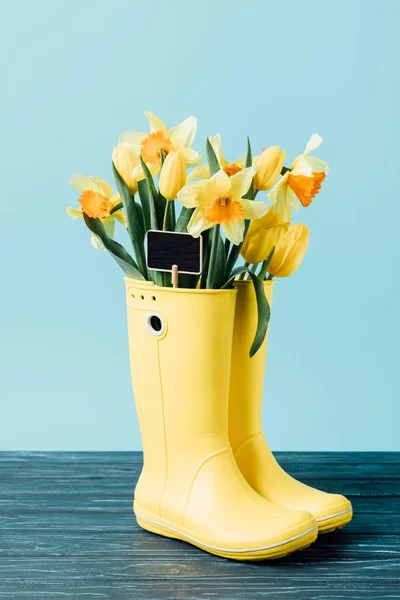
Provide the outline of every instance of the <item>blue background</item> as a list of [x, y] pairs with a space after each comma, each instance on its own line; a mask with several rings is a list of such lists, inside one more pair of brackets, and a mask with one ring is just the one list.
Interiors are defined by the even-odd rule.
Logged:
[[83, 222], [74, 222], [65, 216], [66, 205], [77, 206], [77, 192], [67, 185], [73, 173], [95, 174], [111, 180], [110, 158], [119, 133], [129, 129], [147, 130], [143, 109], [151, 109], [172, 126], [193, 113], [200, 121], [195, 147], [203, 152], [205, 136], [222, 132], [225, 154], [232, 159], [244, 153], [245, 139], [249, 134], [254, 150], [276, 143], [287, 149], [290, 160], [302, 150], [311, 133], [318, 132], [325, 138], [318, 155], [329, 163], [331, 171], [320, 195], [298, 218], [311, 229], [310, 250], [301, 268], [294, 276], [276, 283], [265, 392], [264, 425], [274, 450], [400, 450], [398, 429], [400, 406], [398, 390], [399, 302], [399, 74], [398, 67], [400, 2], [392, 1], [204, 1], [197, 3], [185, 1], [2, 1], [0, 8], [0, 58], [2, 75], [0, 156], [2, 168], [1, 196], [0, 393], [1, 400], [0, 449], [71, 449], [77, 450], [140, 449], [140, 436], [133, 403], [129, 371], [123, 274], [107, 255], [92, 249]]

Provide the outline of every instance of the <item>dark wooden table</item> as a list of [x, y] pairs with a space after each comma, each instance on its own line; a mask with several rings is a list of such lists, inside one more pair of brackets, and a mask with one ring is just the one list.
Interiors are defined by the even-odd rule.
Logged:
[[261, 563], [240, 563], [214, 557], [182, 542], [163, 538], [141, 530], [136, 524], [132, 511], [132, 492], [141, 468], [141, 453], [97, 453], [0, 453], [0, 599], [49, 600], [117, 600], [200, 599], [221, 600], [281, 598], [287, 600], [400, 598], [400, 453], [278, 453], [278, 459], [289, 472], [305, 482], [326, 490], [344, 493], [352, 500], [355, 512], [352, 523], [344, 529], [321, 537], [309, 549], [280, 560]]

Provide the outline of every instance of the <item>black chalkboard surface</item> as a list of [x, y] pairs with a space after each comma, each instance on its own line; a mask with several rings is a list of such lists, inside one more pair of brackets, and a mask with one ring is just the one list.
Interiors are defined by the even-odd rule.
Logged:
[[201, 274], [202, 256], [202, 238], [193, 238], [190, 234], [149, 230], [146, 237], [147, 255], [147, 267], [152, 270], [171, 272], [173, 265], [177, 265], [179, 273], [196, 274]]

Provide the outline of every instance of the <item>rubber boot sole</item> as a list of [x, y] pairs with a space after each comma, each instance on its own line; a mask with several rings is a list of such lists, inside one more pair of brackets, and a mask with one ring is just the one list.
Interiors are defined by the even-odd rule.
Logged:
[[300, 534], [274, 544], [255, 548], [231, 549], [209, 545], [202, 542], [176, 528], [171, 527], [151, 519], [142, 516], [136, 513], [136, 519], [140, 527], [155, 534], [170, 538], [177, 539], [191, 544], [209, 553], [222, 557], [242, 561], [257, 561], [277, 559], [288, 555], [295, 551], [302, 550], [309, 546], [316, 540], [318, 533], [318, 526], [314, 526]]

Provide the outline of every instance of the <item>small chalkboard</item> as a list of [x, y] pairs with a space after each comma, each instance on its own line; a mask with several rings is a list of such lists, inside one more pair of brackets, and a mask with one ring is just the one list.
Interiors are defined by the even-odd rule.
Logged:
[[202, 263], [202, 237], [194, 238], [189, 234], [183, 233], [149, 230], [147, 233], [147, 266], [150, 270], [154, 270], [168, 272], [172, 272], [174, 266], [177, 266], [179, 273], [194, 274], [200, 274]]

